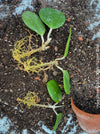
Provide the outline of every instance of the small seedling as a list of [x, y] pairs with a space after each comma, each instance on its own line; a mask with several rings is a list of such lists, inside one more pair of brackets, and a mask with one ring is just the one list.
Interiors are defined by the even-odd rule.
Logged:
[[[56, 111], [57, 108], [63, 107], [63, 105], [57, 106], [57, 104], [60, 102], [62, 96], [62, 94], [61, 94], [61, 90], [58, 84], [56, 83], [55, 87], [56, 86], [56, 88], [53, 87], [55, 93], [56, 92], [56, 100], [54, 99], [55, 98], [55, 95], [54, 94], [49, 94], [50, 96], [52, 96], [53, 101], [54, 100], [54, 102], [57, 102], [57, 103], [55, 103], [54, 105], [49, 105], [49, 104], [48, 105], [44, 105], [44, 104], [37, 104], [38, 102], [37, 100], [38, 100], [38, 97], [37, 94], [35, 92], [28, 92], [25, 97], [22, 99], [21, 98], [17, 98], [18, 103], [20, 104], [20, 103], [26, 104], [28, 106], [29, 109], [31, 106], [35, 106], [36, 107], [50, 108], [53, 109], [54, 113], [56, 114], [57, 117], [56, 118], [55, 124], [53, 128], [53, 131], [55, 131], [60, 123], [62, 118], [62, 113], [58, 113]], [[47, 84], [48, 85], [47, 88], [49, 88], [48, 91], [49, 91], [50, 88], [49, 88], [49, 85], [48, 84], [50, 83], [48, 82], [48, 84]], [[59, 98], [58, 96], [60, 96]], [[59, 90], [57, 91], [57, 90]], [[53, 85], [54, 86], [54, 85]], [[53, 92], [52, 92], [53, 93]]]

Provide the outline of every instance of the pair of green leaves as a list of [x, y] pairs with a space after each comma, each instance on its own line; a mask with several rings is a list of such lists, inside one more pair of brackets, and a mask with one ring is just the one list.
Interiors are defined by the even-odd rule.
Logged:
[[[54, 102], [59, 103], [62, 97], [62, 93], [59, 85], [55, 80], [49, 80], [51, 81], [47, 82], [47, 89], [50, 96]], [[63, 79], [64, 87], [66, 94], [70, 94], [70, 80], [68, 72], [65, 70], [63, 70]], [[60, 123], [63, 115], [64, 114], [61, 113], [57, 114], [57, 115], [55, 124], [53, 128], [53, 131], [55, 131]]]
[[[50, 96], [54, 102], [59, 103], [62, 97], [62, 94], [61, 89], [59, 85], [56, 81], [52, 79], [53, 80], [48, 81], [47, 84], [47, 89]], [[70, 94], [70, 86], [71, 88], [70, 84], [70, 80], [69, 73], [65, 70], [63, 70], [63, 79], [64, 89], [66, 93], [66, 94]]]
[[34, 13], [35, 12], [27, 11], [23, 12], [22, 17], [22, 19], [27, 27], [39, 34], [41, 36], [43, 36], [45, 32], [45, 25], [42, 23], [44, 23], [50, 28], [54, 29], [58, 28], [64, 24], [65, 20], [65, 15], [60, 11], [56, 9], [48, 8], [42, 8], [41, 10], [40, 8], [39, 15], [39, 16]]

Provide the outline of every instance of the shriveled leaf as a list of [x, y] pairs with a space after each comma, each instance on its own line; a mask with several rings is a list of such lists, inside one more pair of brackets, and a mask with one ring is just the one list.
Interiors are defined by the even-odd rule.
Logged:
[[44, 35], [45, 31], [45, 27], [40, 18], [38, 17], [40, 16], [38, 16], [34, 13], [30, 11], [25, 11], [24, 13], [23, 11], [22, 18], [22, 19], [27, 27], [34, 31], [40, 35]]
[[65, 50], [64, 55], [64, 57], [66, 57], [68, 53], [70, 43], [71, 35], [71, 27], [70, 30], [69, 36], [67, 41]]
[[47, 82], [47, 89], [50, 96], [54, 102], [58, 103], [61, 99], [62, 95], [61, 90], [58, 83], [54, 80], [51, 80]]
[[64, 89], [66, 93], [66, 94], [70, 94], [70, 86], [71, 88], [70, 84], [70, 80], [69, 73], [65, 70], [63, 70], [63, 79]]
[[53, 132], [56, 130], [61, 121], [63, 114], [61, 113], [59, 113], [56, 118], [56, 120], [55, 124], [53, 128]]
[[55, 29], [60, 27], [64, 24], [65, 20], [65, 15], [60, 11], [56, 9], [48, 8], [42, 8], [41, 10], [40, 8], [39, 15], [40, 17], [45, 24], [50, 28]]

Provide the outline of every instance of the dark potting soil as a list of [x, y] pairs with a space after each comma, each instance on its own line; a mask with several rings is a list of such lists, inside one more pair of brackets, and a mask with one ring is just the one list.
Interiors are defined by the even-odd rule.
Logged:
[[[49, 80], [54, 79], [59, 83], [62, 88], [62, 92], [63, 96], [60, 104], [64, 104], [64, 108], [58, 109], [58, 112], [63, 112], [63, 117], [62, 121], [64, 122], [64, 118], [67, 114], [72, 112], [70, 101], [70, 96], [74, 96], [74, 102], [78, 107], [87, 112], [100, 114], [100, 109], [97, 109], [96, 104], [96, 93], [95, 89], [96, 69], [96, 57], [95, 42], [91, 41], [92, 33], [87, 28], [88, 24], [87, 22], [87, 18], [86, 14], [89, 15], [88, 2], [81, 0], [75, 0], [71, 1], [66, 1], [62, 1], [58, 6], [54, 5], [52, 6], [64, 12], [66, 16], [66, 21], [64, 25], [58, 29], [54, 30], [53, 31], [51, 36], [52, 40], [50, 44], [50, 49], [44, 52], [40, 53], [36, 53], [36, 56], [43, 59], [44, 63], [52, 60], [63, 55], [66, 43], [69, 33], [69, 28], [72, 27], [72, 34], [70, 46], [68, 55], [65, 60], [59, 62], [59, 66], [69, 71], [71, 82], [71, 95], [66, 95], [64, 91], [63, 86], [62, 72], [55, 67], [53, 69], [42, 72], [42, 70], [39, 74], [33, 73], [35, 74], [29, 74], [23, 71], [18, 68], [17, 63], [12, 56], [12, 51], [14, 47], [14, 43], [20, 39], [24, 38], [25, 36], [30, 34], [25, 30], [26, 27], [22, 21], [21, 16], [16, 16], [18, 17], [13, 16], [8, 19], [4, 19], [3, 21], [0, 21], [0, 101], [0, 106], [1, 112], [5, 113], [15, 124], [19, 130], [25, 128], [29, 129], [32, 128], [37, 129], [37, 125], [38, 121], [43, 120], [49, 128], [53, 127], [55, 119], [55, 115], [53, 111], [49, 109], [45, 109], [34, 107], [28, 109], [26, 105], [18, 105], [17, 98], [22, 98], [30, 91], [35, 92], [39, 96], [41, 104], [53, 103], [48, 94], [46, 87], [46, 82], [44, 84], [43, 80], [46, 74], [48, 76], [45, 81], [49, 81]], [[30, 30], [30, 32], [36, 36], [38, 40], [38, 48], [41, 42], [40, 38], [37, 34]], [[36, 4], [36, 8], [37, 6], [36, 13], [42, 7], [40, 2]], [[61, 129], [62, 126], [59, 126], [58, 133]], [[13, 108], [17, 106], [17, 109]]]

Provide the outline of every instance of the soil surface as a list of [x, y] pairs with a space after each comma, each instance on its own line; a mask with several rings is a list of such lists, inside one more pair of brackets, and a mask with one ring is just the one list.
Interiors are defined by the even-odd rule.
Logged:
[[[42, 7], [46, 6], [55, 8], [61, 10], [66, 16], [66, 21], [64, 25], [58, 29], [54, 30], [53, 31], [51, 36], [52, 40], [49, 45], [51, 47], [47, 51], [40, 53], [36, 53], [36, 56], [43, 59], [44, 62], [48, 62], [54, 59], [63, 55], [66, 43], [69, 33], [69, 28], [72, 27], [72, 33], [70, 46], [68, 55], [65, 60], [59, 62], [59, 66], [68, 71], [70, 75], [71, 83], [71, 95], [66, 95], [63, 88], [63, 83], [62, 72], [58, 70], [55, 66], [50, 70], [44, 72], [42, 71], [38, 73], [30, 74], [18, 68], [17, 63], [12, 56], [12, 51], [14, 47], [14, 43], [30, 34], [24, 29], [28, 27], [26, 27], [23, 22], [20, 16], [13, 16], [0, 21], [0, 108], [0, 112], [8, 116], [14, 123], [16, 127], [20, 130], [26, 128], [33, 134], [32, 128], [37, 130], [39, 126], [35, 125], [41, 120], [44, 121], [48, 128], [52, 129], [55, 121], [56, 117], [54, 113], [51, 109], [46, 109], [35, 107], [31, 107], [29, 110], [26, 105], [22, 104], [18, 104], [17, 97], [22, 98], [30, 91], [35, 92], [39, 97], [39, 103], [44, 104], [55, 104], [50, 98], [47, 91], [46, 86], [46, 82], [52, 79], [54, 79], [59, 83], [62, 88], [62, 92], [63, 96], [60, 104], [64, 104], [64, 108], [58, 109], [58, 112], [63, 112], [63, 117], [62, 122], [66, 122], [64, 119], [65, 116], [70, 113], [73, 113], [70, 102], [70, 96], [73, 96], [75, 104], [77, 104], [78, 107], [87, 112], [100, 114], [100, 109], [97, 109], [96, 106], [97, 101], [96, 98], [95, 83], [96, 75], [96, 56], [95, 43], [91, 40], [92, 34], [87, 28], [88, 24], [87, 21], [87, 17], [89, 13], [88, 1], [78, 0], [67, 1], [62, 0], [61, 3], [48, 4], [48, 3], [44, 4], [39, 2], [35, 3], [35, 10], [36, 14]], [[39, 47], [41, 43], [40, 37], [37, 34], [30, 30], [30, 32], [34, 34], [38, 38], [38, 43], [37, 47]], [[15, 0], [11, 1], [7, 1], [9, 5], [15, 4]], [[62, 127], [62, 123], [57, 130], [57, 134], [59, 134]], [[44, 81], [44, 76], [47, 76], [45, 82]], [[48, 27], [47, 30], [48, 32]]]

